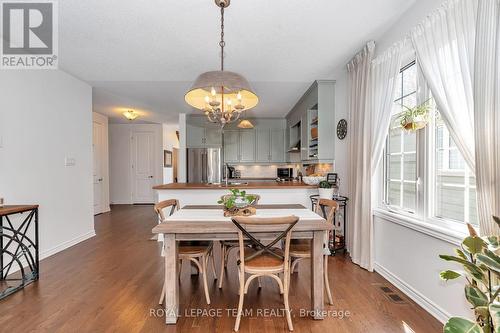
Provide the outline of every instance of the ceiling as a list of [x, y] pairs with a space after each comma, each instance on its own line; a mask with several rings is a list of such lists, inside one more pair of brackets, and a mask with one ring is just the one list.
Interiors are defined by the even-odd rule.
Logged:
[[[94, 110], [120, 119], [120, 111], [129, 108], [139, 111], [142, 120], [154, 122], [177, 121], [179, 113], [191, 113], [192, 109], [184, 102], [184, 94], [199, 73], [219, 68], [219, 41], [220, 32], [219, 11], [212, 0], [190, 0], [186, 1], [154, 0], [143, 1], [131, 0], [65, 0], [59, 2], [59, 38], [60, 68], [88, 82], [93, 86]], [[309, 1], [287, 0], [232, 0], [231, 5], [226, 11], [225, 24], [226, 51], [225, 68], [242, 74], [249, 80], [260, 99], [259, 105], [249, 112], [249, 116], [270, 117], [283, 117], [297, 101], [314, 80], [331, 78], [335, 69], [342, 65], [370, 39], [375, 39], [388, 29], [416, 0], [319, 0]]]

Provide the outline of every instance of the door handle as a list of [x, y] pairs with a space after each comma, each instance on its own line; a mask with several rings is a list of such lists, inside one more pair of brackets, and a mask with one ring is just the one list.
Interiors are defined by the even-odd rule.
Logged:
[[147, 178], [154, 178], [154, 176], [150, 176]]
[[98, 181], [101, 182], [103, 181], [103, 178], [99, 178]]

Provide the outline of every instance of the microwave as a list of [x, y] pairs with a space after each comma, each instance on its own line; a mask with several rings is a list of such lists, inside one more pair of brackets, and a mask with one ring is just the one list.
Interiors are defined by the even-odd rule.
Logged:
[[293, 177], [293, 168], [277, 168], [277, 178], [284, 179], [292, 179]]

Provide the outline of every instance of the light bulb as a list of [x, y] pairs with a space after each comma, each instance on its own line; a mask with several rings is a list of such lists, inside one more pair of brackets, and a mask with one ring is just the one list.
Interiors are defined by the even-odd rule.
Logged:
[[212, 87], [211, 90], [211, 95], [214, 96], [216, 95], [216, 91], [214, 87]]
[[205, 102], [208, 103], [210, 102], [210, 100], [209, 96], [205, 96]]
[[232, 103], [232, 102], [229, 98], [227, 101], [227, 105], [229, 105], [229, 107]]
[[242, 98], [242, 96], [240, 92], [239, 92], [238, 91], [237, 98], [240, 102]]

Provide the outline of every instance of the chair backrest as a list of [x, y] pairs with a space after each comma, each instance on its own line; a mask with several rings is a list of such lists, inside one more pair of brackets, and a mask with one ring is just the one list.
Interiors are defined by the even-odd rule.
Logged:
[[177, 199], [170, 199], [168, 200], [162, 201], [154, 205], [154, 209], [157, 214], [158, 214], [159, 218], [162, 222], [166, 220], [166, 217], [164, 213], [164, 209], [171, 207], [171, 209], [168, 216], [172, 215], [177, 209], [178, 211], [180, 207], [179, 202]]
[[[300, 219], [296, 216], [291, 216], [268, 218], [244, 217], [233, 217], [232, 222], [237, 226], [238, 230], [240, 257], [237, 263], [244, 270], [245, 261], [248, 261], [257, 257], [265, 253], [268, 253], [279, 258], [284, 260], [286, 270], [289, 266], [289, 252], [292, 229]], [[269, 226], [275, 226], [277, 225], [283, 225], [284, 229], [273, 241], [266, 245], [264, 245], [249, 232], [247, 231], [246, 227], [251, 226], [262, 226], [263, 231]], [[270, 250], [272, 247], [283, 239], [285, 237], [285, 252], [284, 257]], [[245, 257], [245, 253], [244, 250], [247, 244], [244, 243], [244, 234], [258, 250], [249, 256]]]
[[[323, 216], [327, 221], [329, 223], [333, 224], [335, 215], [335, 213], [338, 209], [339, 205], [336, 201], [328, 199], [319, 199], [316, 205], [316, 213], [319, 215]], [[325, 208], [329, 208], [328, 212]]]

